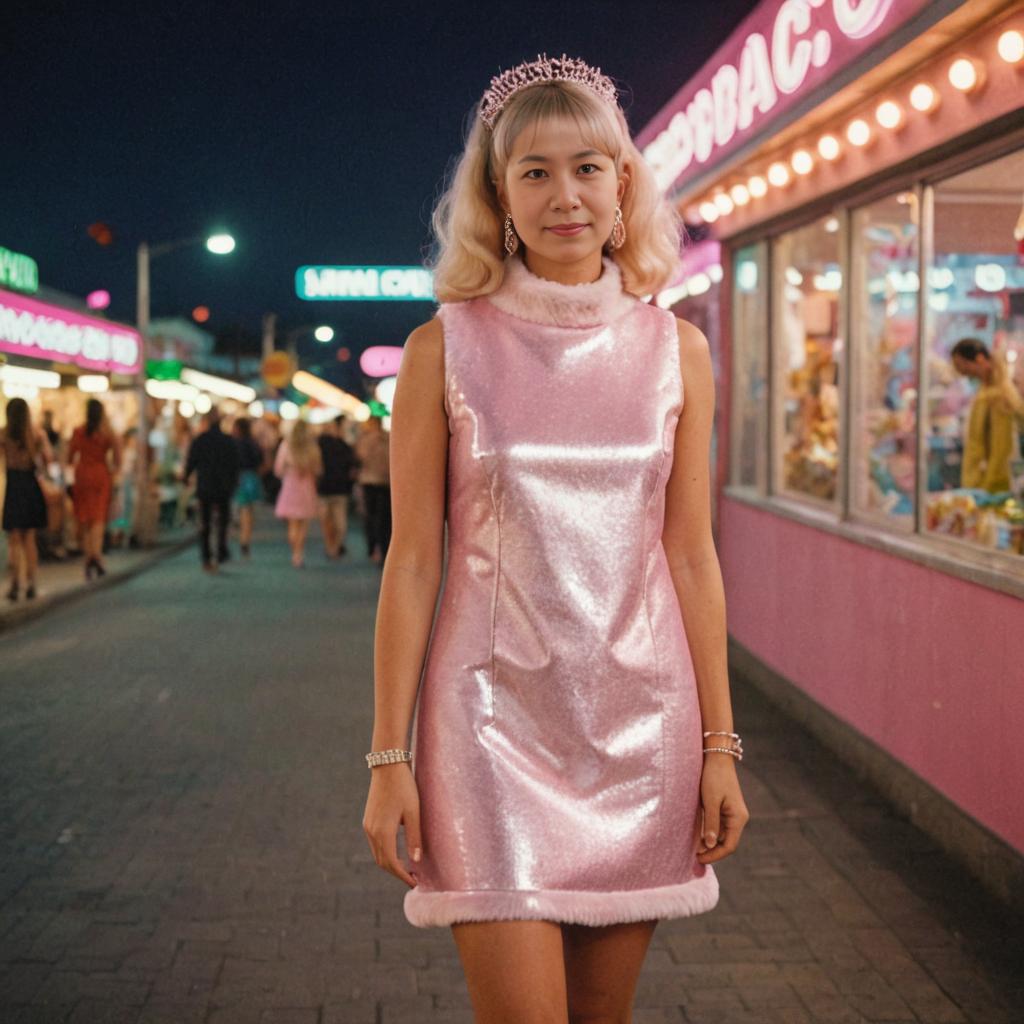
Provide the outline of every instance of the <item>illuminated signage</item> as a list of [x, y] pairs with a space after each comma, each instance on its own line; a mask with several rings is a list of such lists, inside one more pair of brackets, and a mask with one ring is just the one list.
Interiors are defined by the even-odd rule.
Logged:
[[420, 267], [352, 266], [303, 266], [296, 271], [296, 292], [299, 298], [310, 300], [403, 301], [434, 301], [432, 272]]
[[693, 177], [774, 121], [812, 90], [836, 80], [839, 72], [880, 42], [882, 30], [890, 32], [929, 5], [925, 0], [812, 0], [763, 0], [696, 76], [684, 86], [637, 138], [643, 154], [664, 189]]
[[130, 328], [51, 305], [12, 292], [0, 291], [0, 351], [73, 364], [86, 369], [132, 374], [140, 368], [141, 360], [140, 334]]
[[38, 292], [38, 267], [36, 263], [31, 257], [0, 247], [0, 287], [9, 288], [28, 293]]

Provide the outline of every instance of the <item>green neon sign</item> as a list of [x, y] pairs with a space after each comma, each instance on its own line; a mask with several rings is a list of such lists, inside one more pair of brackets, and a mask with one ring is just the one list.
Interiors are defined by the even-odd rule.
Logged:
[[39, 285], [38, 266], [32, 258], [26, 255], [10, 251], [0, 246], [0, 286], [31, 294], [37, 292]]
[[432, 273], [422, 267], [395, 266], [303, 266], [296, 271], [296, 293], [300, 299], [316, 301], [434, 301]]

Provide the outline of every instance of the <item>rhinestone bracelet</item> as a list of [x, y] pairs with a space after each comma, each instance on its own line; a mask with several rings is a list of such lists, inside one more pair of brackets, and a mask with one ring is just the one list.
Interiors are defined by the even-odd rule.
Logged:
[[705, 739], [710, 736], [725, 736], [735, 741], [730, 747], [720, 746], [715, 746], [707, 748], [703, 748], [703, 753], [712, 752], [721, 752], [729, 754], [734, 757], [738, 761], [742, 761], [743, 757], [742, 740], [738, 733], [725, 731], [716, 731], [712, 730], [703, 732], [703, 736]]
[[397, 748], [390, 748], [385, 750], [368, 753], [365, 755], [368, 767], [371, 768], [381, 765], [403, 762], [410, 762], [412, 759], [412, 752], [408, 750], [404, 750]]

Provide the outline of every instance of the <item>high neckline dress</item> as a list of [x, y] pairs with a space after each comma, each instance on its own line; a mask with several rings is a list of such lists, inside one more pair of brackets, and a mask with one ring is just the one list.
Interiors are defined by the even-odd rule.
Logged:
[[700, 825], [699, 785], [703, 764], [701, 722], [693, 665], [661, 538], [675, 431], [683, 400], [675, 317], [624, 292], [618, 265], [606, 258], [597, 282], [567, 286], [533, 276], [518, 257], [510, 257], [500, 289], [486, 297], [440, 306], [445, 358], [445, 405], [449, 422], [446, 574], [418, 693], [413, 725], [412, 766], [420, 794], [422, 860], [409, 866], [418, 883], [403, 898], [407, 920], [420, 927], [484, 920], [537, 919], [592, 925], [693, 915], [712, 909], [719, 897], [715, 872], [696, 859]]

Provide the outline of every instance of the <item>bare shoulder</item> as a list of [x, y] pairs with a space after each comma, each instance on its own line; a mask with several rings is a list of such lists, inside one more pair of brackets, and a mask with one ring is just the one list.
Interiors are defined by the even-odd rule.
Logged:
[[430, 320], [418, 326], [409, 335], [404, 345], [403, 363], [408, 357], [414, 360], [421, 366], [429, 366], [435, 363], [443, 363], [443, 328], [440, 318], [436, 316]]
[[444, 372], [444, 335], [440, 318], [435, 317], [412, 330], [405, 342], [399, 372], [399, 382], [405, 385], [413, 385], [408, 391], [421, 396], [440, 395], [443, 390]]
[[709, 344], [706, 337], [702, 331], [689, 321], [676, 317], [676, 323], [681, 355], [692, 359], [710, 353]]

